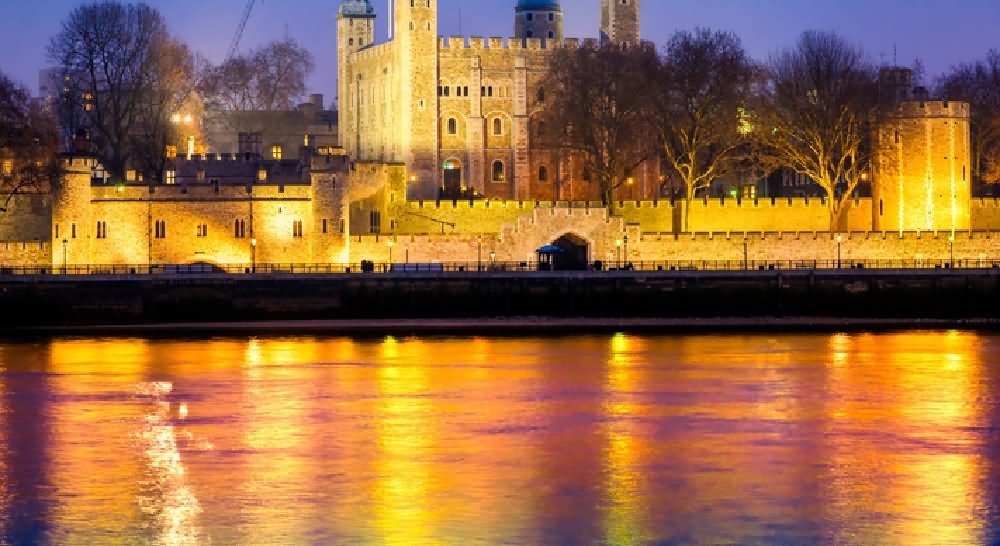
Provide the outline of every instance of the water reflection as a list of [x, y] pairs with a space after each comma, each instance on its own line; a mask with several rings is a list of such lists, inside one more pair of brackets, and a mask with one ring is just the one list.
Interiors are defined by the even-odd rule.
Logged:
[[0, 534], [0, 543], [133, 544], [275, 543], [404, 544], [647, 544], [664, 543], [829, 544], [989, 544], [997, 540], [1000, 452], [996, 445], [999, 337], [963, 332], [916, 332], [892, 334], [643, 337], [622, 334], [604, 337], [350, 340], [302, 338], [189, 340], [87, 339], [0, 345]]

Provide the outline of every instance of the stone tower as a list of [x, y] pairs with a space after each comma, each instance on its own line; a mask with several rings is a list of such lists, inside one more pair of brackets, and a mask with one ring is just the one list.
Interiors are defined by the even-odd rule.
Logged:
[[438, 99], [437, 95], [438, 69], [437, 0], [394, 0], [393, 38], [395, 55], [394, 90], [398, 98], [393, 123], [399, 142], [400, 157], [410, 170], [409, 197], [419, 199], [433, 199], [437, 197], [439, 188], [438, 141]]
[[640, 41], [640, 0], [601, 0], [601, 44], [610, 43], [621, 45], [638, 45]]
[[[355, 81], [351, 59], [353, 53], [374, 43], [375, 35], [375, 11], [367, 0], [344, 0], [339, 7], [337, 20], [338, 80], [338, 142], [354, 157], [358, 157], [359, 152], [357, 139], [360, 134], [357, 125], [359, 120], [355, 114], [356, 108], [352, 106], [356, 100]], [[355, 138], [348, 138], [349, 134]]]
[[75, 153], [62, 156], [63, 175], [62, 182], [53, 194], [52, 217], [52, 256], [54, 268], [90, 263], [92, 236], [94, 230], [90, 208], [92, 172], [97, 164], [97, 158], [86, 153]]
[[539, 38], [560, 41], [564, 38], [563, 21], [563, 14], [559, 0], [519, 0], [515, 10], [515, 37], [522, 39], [527, 38]]
[[906, 100], [882, 109], [877, 131], [873, 190], [873, 226], [876, 231], [937, 231], [950, 232], [967, 230], [971, 227], [970, 134], [970, 107], [968, 103], [942, 100], [929, 100], [918, 92], [918, 100]]

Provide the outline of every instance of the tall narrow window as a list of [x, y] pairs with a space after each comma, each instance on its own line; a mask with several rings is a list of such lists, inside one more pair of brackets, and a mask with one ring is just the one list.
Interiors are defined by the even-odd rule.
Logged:
[[323, 218], [322, 223], [322, 233], [325, 234], [328, 232], [328, 220]]
[[457, 135], [457, 120], [454, 118], [449, 118], [447, 122], [447, 131], [449, 135]]
[[164, 220], [157, 220], [155, 223], [155, 235], [154, 235], [156, 239], [165, 239], [166, 235], [166, 224]]
[[283, 157], [283, 150], [282, 146], [278, 145], [273, 145], [271, 151], [272, 159], [277, 160], [281, 160]]
[[293, 238], [299, 238], [303, 237], [303, 222], [300, 220], [294, 220], [293, 223]]
[[208, 236], [208, 226], [205, 224], [199, 224], [196, 229], [197, 237], [203, 238]]
[[371, 210], [369, 216], [369, 229], [370, 233], [380, 233], [381, 229], [381, 212], [376, 210]]
[[548, 180], [547, 179], [547, 167], [545, 166], [540, 166], [538, 172], [538, 180], [543, 182]]
[[494, 118], [493, 123], [493, 134], [498, 136], [503, 134], [503, 122], [501, 118]]
[[499, 160], [495, 160], [492, 165], [492, 178], [493, 182], [505, 182], [505, 167], [503, 162]]
[[107, 239], [107, 225], [105, 221], [98, 221], [96, 227], [96, 239]]
[[71, 236], [72, 240], [77, 238], [77, 234], [76, 225], [74, 222], [71, 226]]

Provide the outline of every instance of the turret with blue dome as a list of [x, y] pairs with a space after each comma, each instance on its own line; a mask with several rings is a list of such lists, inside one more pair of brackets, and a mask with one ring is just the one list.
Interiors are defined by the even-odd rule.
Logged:
[[559, 0], [518, 0], [515, 9], [515, 37], [523, 39], [530, 38], [536, 38], [559, 41], [563, 40], [563, 14], [561, 5]]
[[374, 7], [370, 4], [368, 0], [344, 0], [339, 7], [339, 15], [345, 17], [375, 17], [375, 12]]
[[562, 10], [559, 0], [519, 0], [516, 7], [516, 11], [562, 11]]

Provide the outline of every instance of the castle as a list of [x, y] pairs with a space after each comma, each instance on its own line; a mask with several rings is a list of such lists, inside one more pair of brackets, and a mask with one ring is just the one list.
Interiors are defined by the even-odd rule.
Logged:
[[[109, 185], [99, 176], [99, 159], [82, 152], [65, 156], [65, 179], [52, 190], [16, 194], [0, 218], [0, 265], [37, 267], [133, 265], [155, 267], [164, 264], [355, 264], [365, 260], [387, 263], [534, 262], [538, 247], [555, 244], [575, 259], [574, 268], [595, 262], [668, 262], [700, 267], [721, 260], [734, 262], [903, 260], [927, 264], [958, 260], [982, 264], [1000, 257], [1000, 201], [970, 197], [969, 104], [929, 99], [902, 68], [882, 70], [885, 97], [875, 135], [878, 160], [870, 178], [872, 196], [852, 199], [837, 229], [831, 232], [827, 207], [821, 198], [700, 198], [690, 203], [660, 198], [660, 165], [651, 160], [636, 173], [636, 183], [620, 189], [613, 207], [605, 207], [573, 158], [535, 145], [531, 138], [532, 116], [545, 108], [543, 83], [548, 60], [557, 48], [593, 47], [598, 41], [564, 38], [562, 9], [558, 0], [520, 0], [514, 10], [513, 38], [437, 37], [437, 0], [395, 0], [391, 9], [390, 40], [376, 43], [374, 10], [367, 0], [342, 0], [337, 17], [339, 95], [338, 146], [319, 146], [306, 137], [296, 159], [262, 159], [256, 154], [213, 153], [176, 158], [161, 182], [131, 172], [124, 182]], [[602, 0], [600, 39], [618, 45], [640, 42], [639, 0]], [[687, 215], [690, 228], [683, 231], [680, 219]]]

